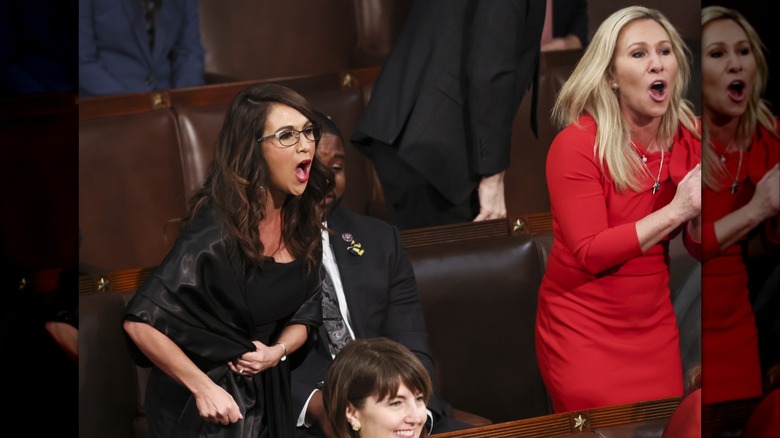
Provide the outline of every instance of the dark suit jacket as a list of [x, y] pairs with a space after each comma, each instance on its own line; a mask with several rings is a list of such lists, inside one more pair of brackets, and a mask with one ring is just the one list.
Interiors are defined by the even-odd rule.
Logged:
[[[374, 218], [358, 215], [342, 208], [337, 208], [328, 219], [327, 226], [335, 232], [330, 237], [331, 246], [340, 274], [349, 311], [352, 328], [358, 338], [377, 337], [382, 336], [398, 341], [414, 352], [433, 378], [433, 361], [428, 347], [427, 334], [412, 266], [402, 246], [398, 230], [393, 226]], [[323, 379], [328, 366], [332, 361], [328, 348], [326, 330], [321, 326], [316, 345], [292, 373], [293, 409], [299, 415], [310, 394]], [[428, 405], [436, 420], [449, 415], [450, 406], [433, 396]], [[361, 257], [347, 251], [350, 238], [361, 244], [365, 252]], [[343, 238], [345, 233], [352, 235]]]
[[399, 157], [418, 171], [451, 203], [459, 204], [473, 192], [481, 177], [505, 170], [509, 164], [513, 120], [523, 96], [530, 86], [538, 65], [540, 41], [546, 6], [545, 0], [420, 0], [413, 4], [405, 24], [372, 89], [372, 95], [352, 141], [371, 158], [371, 142], [376, 141], [397, 147]]
[[204, 84], [204, 51], [200, 40], [198, 6], [198, 0], [164, 0], [157, 14], [154, 49], [150, 52], [145, 18], [138, 0], [79, 0], [79, 89], [81, 97], [167, 89], [200, 85]]

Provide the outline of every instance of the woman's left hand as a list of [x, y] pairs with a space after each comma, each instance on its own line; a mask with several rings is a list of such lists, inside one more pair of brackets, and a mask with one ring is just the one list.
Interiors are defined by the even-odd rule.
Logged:
[[228, 363], [229, 368], [234, 372], [246, 376], [253, 376], [269, 368], [276, 366], [280, 360], [282, 351], [280, 347], [270, 347], [258, 341], [252, 341], [257, 350], [245, 353], [236, 360]]

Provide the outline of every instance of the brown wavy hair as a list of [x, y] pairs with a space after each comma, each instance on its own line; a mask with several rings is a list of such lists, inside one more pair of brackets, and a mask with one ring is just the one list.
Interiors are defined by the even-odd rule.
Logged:
[[[229, 244], [232, 258], [242, 254], [247, 261], [262, 269], [264, 248], [259, 235], [259, 224], [265, 218], [266, 192], [270, 176], [267, 162], [257, 141], [261, 136], [273, 103], [285, 105], [298, 111], [312, 122], [316, 115], [307, 100], [296, 92], [282, 85], [268, 83], [249, 87], [235, 96], [227, 112], [215, 145], [215, 155], [203, 184], [191, 200], [188, 218], [194, 218], [197, 212], [208, 203], [222, 219], [223, 231], [230, 235]], [[304, 192], [299, 196], [288, 195], [282, 207], [282, 240], [295, 258], [304, 258], [309, 273], [315, 272], [321, 262], [321, 201], [333, 186], [333, 173], [317, 159], [314, 154], [308, 183]]]

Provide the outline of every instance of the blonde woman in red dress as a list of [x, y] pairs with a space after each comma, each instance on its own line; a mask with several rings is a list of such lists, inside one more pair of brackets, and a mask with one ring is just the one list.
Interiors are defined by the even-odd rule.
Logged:
[[703, 176], [702, 249], [702, 380], [704, 403], [762, 396], [762, 377], [758, 343], [758, 334], [748, 288], [748, 271], [744, 258], [748, 240], [756, 233], [765, 233], [769, 241], [778, 242], [777, 226], [779, 181], [778, 159], [780, 142], [777, 120], [762, 97], [768, 80], [768, 65], [761, 50], [762, 44], [756, 32], [739, 12], [719, 6], [702, 8]]
[[690, 75], [687, 49], [678, 32], [658, 10], [634, 6], [616, 11], [600, 25], [585, 53], [559, 94], [554, 109], [555, 119], [565, 126], [550, 146], [546, 168], [553, 220], [554, 241], [539, 294], [536, 325], [536, 349], [541, 372], [556, 412], [571, 411], [682, 395], [684, 390], [678, 329], [669, 291], [668, 240], [683, 231], [687, 248], [695, 254], [700, 248], [700, 128], [691, 104], [683, 98]]

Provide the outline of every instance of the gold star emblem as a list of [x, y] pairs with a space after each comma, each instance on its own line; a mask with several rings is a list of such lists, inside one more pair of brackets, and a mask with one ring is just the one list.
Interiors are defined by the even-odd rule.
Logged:
[[109, 283], [109, 279], [108, 281], [105, 277], [101, 277], [98, 282], [98, 291], [104, 291], [108, 285]]
[[582, 417], [582, 414], [578, 414], [578, 416], [574, 418], [574, 428], [579, 430], [581, 432], [586, 423], [587, 419]]

